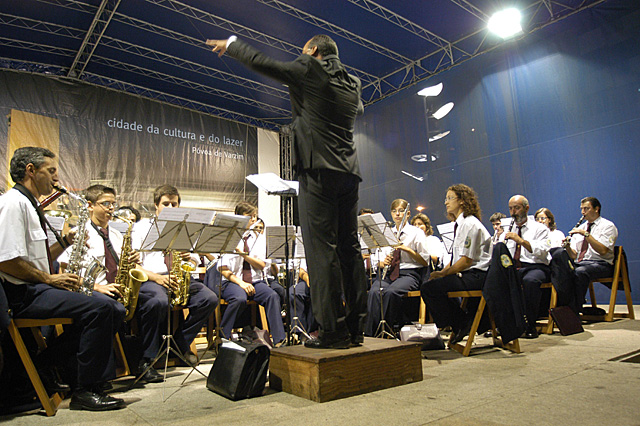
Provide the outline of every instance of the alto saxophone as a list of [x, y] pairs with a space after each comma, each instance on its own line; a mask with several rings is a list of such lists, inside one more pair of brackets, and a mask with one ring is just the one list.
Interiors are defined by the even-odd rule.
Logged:
[[122, 303], [126, 310], [125, 321], [129, 321], [133, 318], [138, 299], [140, 287], [142, 283], [148, 281], [148, 275], [143, 271], [135, 268], [135, 263], [128, 261], [132, 251], [131, 237], [133, 221], [127, 219], [120, 215], [115, 214], [114, 217], [128, 224], [128, 228], [124, 236], [115, 283], [119, 286], [121, 297], [118, 301]]
[[88, 204], [85, 199], [69, 191], [68, 194], [79, 202], [79, 216], [76, 233], [73, 240], [72, 249], [69, 259], [68, 267], [66, 272], [80, 276], [80, 285], [76, 291], [86, 295], [91, 296], [93, 292], [96, 279], [100, 274], [106, 271], [106, 267], [94, 257], [87, 258], [87, 248], [85, 244], [86, 224], [89, 219]]
[[191, 273], [195, 271], [195, 267], [189, 262], [182, 262], [181, 257], [178, 251], [173, 250], [171, 251], [172, 257], [172, 267], [169, 273], [170, 277], [174, 277], [178, 284], [177, 289], [172, 290], [171, 303], [174, 307], [183, 306], [187, 305], [189, 298], [189, 293]]

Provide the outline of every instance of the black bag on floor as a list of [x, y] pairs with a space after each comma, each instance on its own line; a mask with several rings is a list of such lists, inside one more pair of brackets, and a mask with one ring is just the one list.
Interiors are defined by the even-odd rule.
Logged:
[[221, 345], [216, 359], [208, 377], [207, 384], [208, 389], [232, 400], [238, 400], [262, 395], [265, 387], [269, 362], [270, 350], [267, 346], [259, 342], [238, 341], [236, 342], [226, 342]]

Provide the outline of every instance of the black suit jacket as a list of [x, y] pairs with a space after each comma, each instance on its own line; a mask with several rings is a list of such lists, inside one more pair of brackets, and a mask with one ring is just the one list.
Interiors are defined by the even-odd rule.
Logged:
[[550, 251], [552, 258], [550, 263], [551, 275], [551, 280], [558, 297], [556, 306], [569, 306], [578, 315], [583, 300], [581, 296], [577, 296], [575, 266], [573, 261], [567, 252], [564, 248], [552, 248]]
[[299, 172], [310, 169], [330, 169], [360, 176], [353, 136], [355, 117], [364, 110], [360, 97], [361, 83], [358, 78], [348, 74], [337, 55], [329, 55], [320, 60], [304, 53], [292, 62], [278, 61], [269, 57], [242, 41], [236, 40], [229, 45], [226, 53], [255, 71], [280, 81], [289, 86], [293, 119], [292, 128], [294, 136], [294, 169]]
[[492, 314], [503, 341], [507, 343], [520, 337], [524, 332], [526, 328], [524, 297], [521, 280], [508, 249], [504, 243], [497, 243], [493, 249], [491, 261], [483, 289], [483, 295]]

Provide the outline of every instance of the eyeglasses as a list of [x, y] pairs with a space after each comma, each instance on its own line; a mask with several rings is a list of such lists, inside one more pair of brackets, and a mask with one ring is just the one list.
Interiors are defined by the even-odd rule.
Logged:
[[119, 208], [118, 207], [118, 205], [116, 202], [104, 201], [104, 202], [97, 203], [103, 207], [103, 208], [108, 209], [112, 207], [115, 209]]
[[445, 199], [445, 203], [449, 201], [452, 201], [457, 199], [459, 197], [455, 197], [455, 196], [453, 197], [446, 197]]
[[538, 216], [537, 218], [536, 216], [536, 221], [539, 222], [544, 222], [549, 220], [549, 218], [547, 217]]
[[403, 214], [405, 213], [405, 209], [404, 208], [402, 209], [395, 209], [391, 210], [391, 213], [396, 214]]

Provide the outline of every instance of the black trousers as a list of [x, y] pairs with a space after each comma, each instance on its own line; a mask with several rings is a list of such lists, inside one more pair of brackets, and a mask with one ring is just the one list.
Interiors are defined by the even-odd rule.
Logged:
[[69, 332], [78, 337], [77, 356], [77, 379], [79, 385], [88, 388], [96, 384], [115, 378], [112, 344], [113, 338], [117, 329], [124, 320], [124, 309], [117, 309], [114, 302], [105, 297], [90, 297], [82, 294], [55, 288], [45, 284], [35, 284], [15, 285], [5, 282], [4, 287], [10, 307], [13, 311], [15, 318], [26, 318], [43, 319], [60, 317], [73, 318], [74, 323], [65, 333]]
[[467, 308], [467, 312], [463, 311], [461, 307], [458, 299], [448, 298], [447, 293], [453, 291], [461, 291], [482, 290], [487, 272], [476, 269], [471, 269], [461, 273], [461, 278], [456, 274], [449, 275], [423, 283], [421, 287], [421, 296], [425, 302], [437, 326], [440, 328], [451, 326], [455, 329], [461, 329], [469, 319], [471, 315], [475, 315], [475, 312], [479, 303], [479, 299], [475, 298], [470, 299]]
[[576, 296], [579, 308], [583, 305], [590, 281], [594, 279], [612, 277], [614, 270], [613, 266], [605, 261], [595, 260], [583, 260], [583, 261], [575, 263], [576, 285]]
[[[310, 280], [310, 294], [313, 313], [319, 325], [319, 337], [342, 334], [348, 331], [352, 334], [362, 334], [367, 311], [366, 278], [357, 231], [357, 212], [359, 179], [356, 175], [324, 169], [319, 170], [307, 170], [299, 174], [300, 192], [298, 197], [300, 222], [302, 230]], [[344, 293], [344, 307], [342, 297]]]
[[550, 278], [551, 272], [549, 266], [543, 264], [527, 263], [523, 262], [521, 267], [518, 272], [522, 280], [523, 289], [525, 301], [525, 310], [527, 318], [528, 328], [535, 328], [536, 322], [540, 308], [540, 303], [542, 296], [541, 284], [550, 282]]

